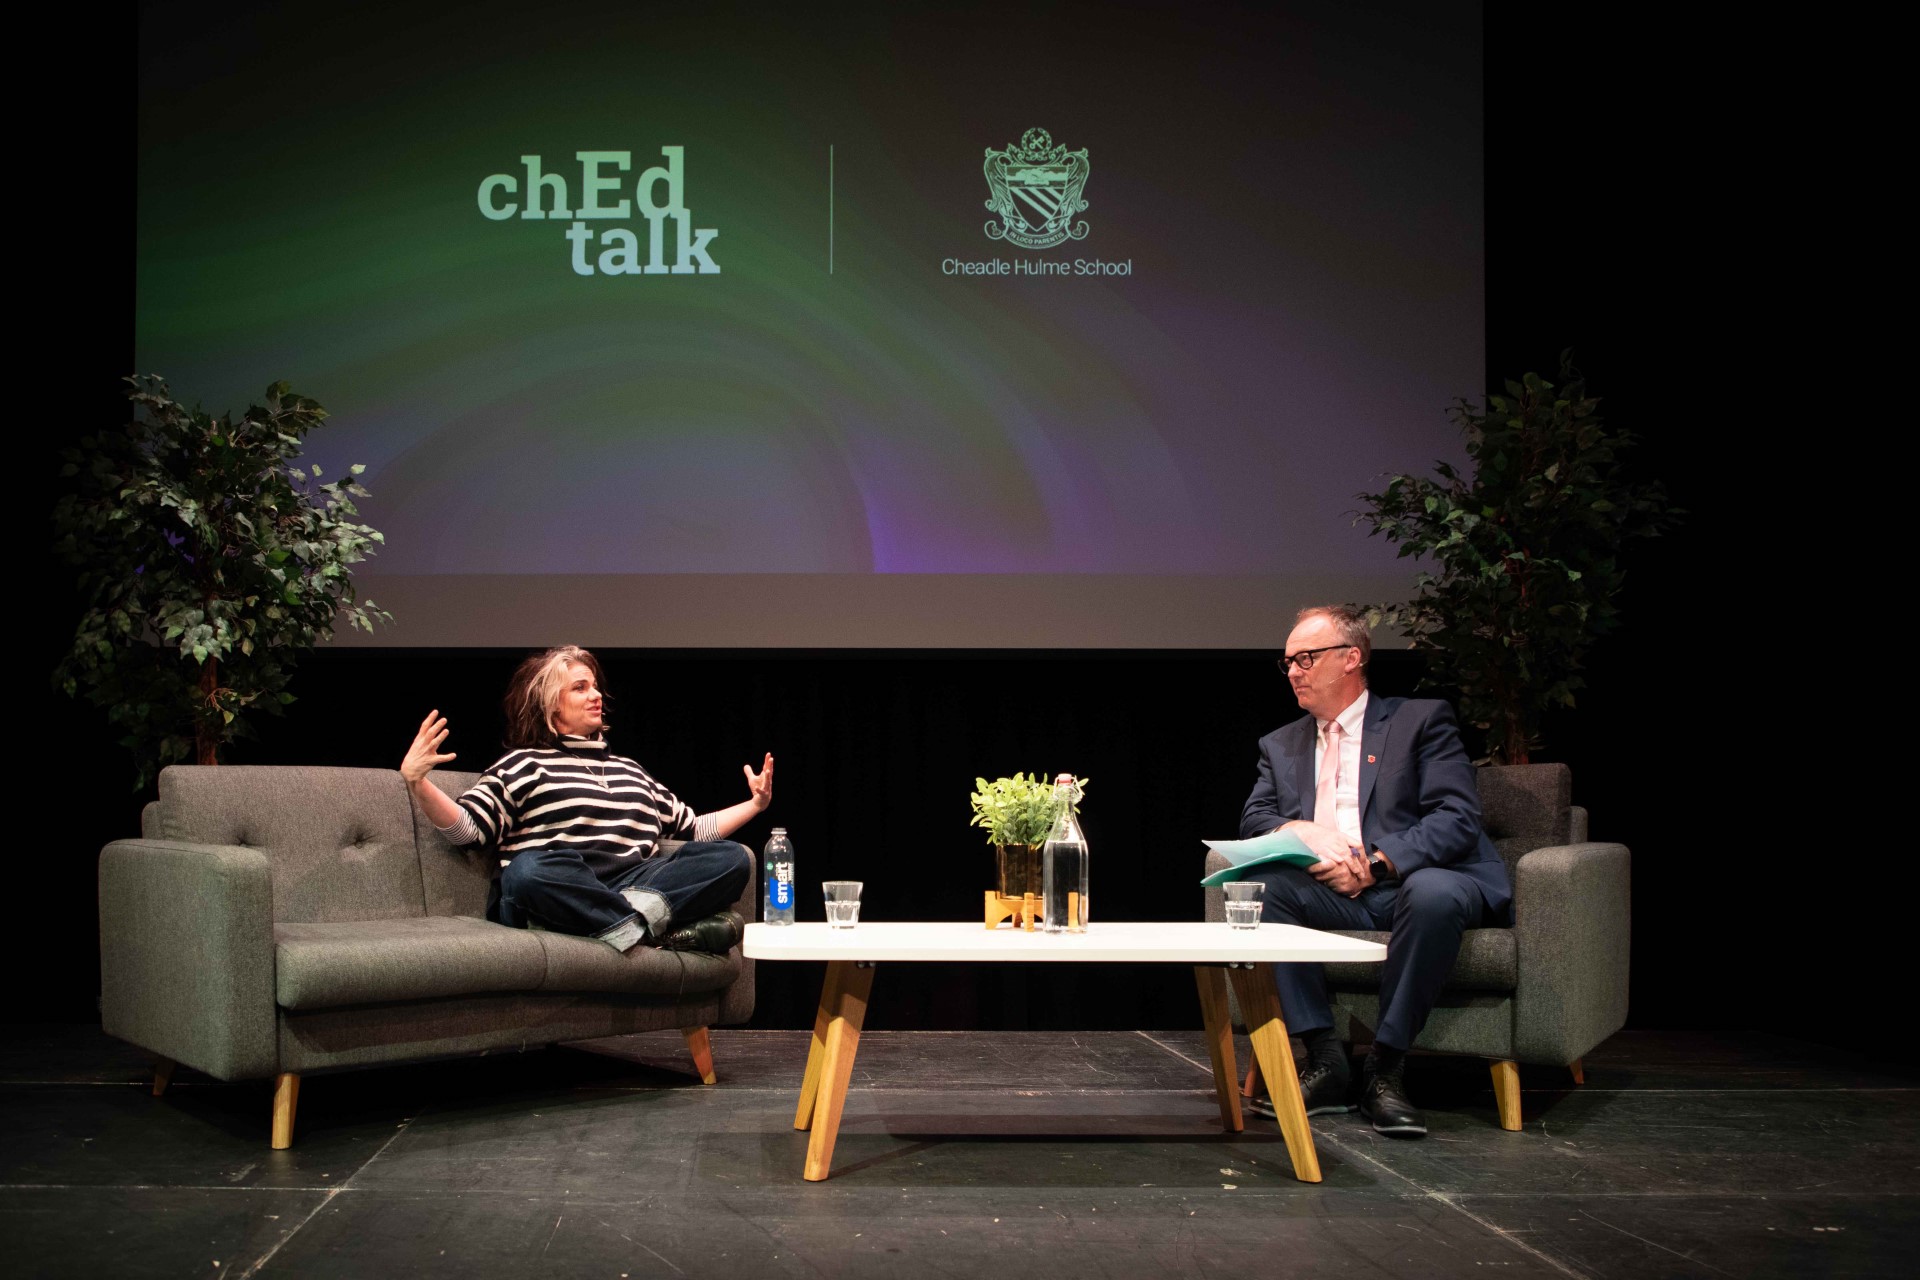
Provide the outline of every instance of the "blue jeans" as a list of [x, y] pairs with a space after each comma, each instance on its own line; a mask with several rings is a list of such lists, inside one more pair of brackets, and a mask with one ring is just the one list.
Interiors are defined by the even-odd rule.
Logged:
[[501, 872], [498, 901], [490, 917], [512, 928], [536, 924], [550, 931], [599, 938], [624, 951], [649, 936], [657, 942], [678, 922], [690, 922], [721, 911], [738, 899], [751, 873], [752, 860], [747, 848], [733, 841], [688, 842], [673, 852], [635, 860], [606, 881], [598, 878], [578, 851], [562, 848], [528, 850], [517, 854]]
[[[1465, 929], [1509, 924], [1493, 917], [1475, 880], [1449, 868], [1421, 868], [1397, 884], [1371, 885], [1356, 898], [1344, 898], [1297, 867], [1269, 864], [1243, 879], [1265, 883], [1263, 921], [1296, 924], [1319, 930], [1391, 930], [1381, 977], [1376, 1043], [1402, 1051], [1412, 1046], [1456, 960]], [[1275, 979], [1289, 1031], [1297, 1035], [1334, 1026], [1323, 965], [1309, 963], [1274, 964]]]

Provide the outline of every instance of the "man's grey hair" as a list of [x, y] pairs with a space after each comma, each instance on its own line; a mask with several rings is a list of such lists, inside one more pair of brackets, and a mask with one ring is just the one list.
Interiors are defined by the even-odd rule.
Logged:
[[1296, 625], [1314, 616], [1324, 617], [1333, 624], [1339, 635], [1341, 643], [1351, 645], [1359, 649], [1363, 669], [1370, 663], [1371, 647], [1370, 631], [1364, 613], [1353, 605], [1325, 604], [1302, 608], [1296, 616]]

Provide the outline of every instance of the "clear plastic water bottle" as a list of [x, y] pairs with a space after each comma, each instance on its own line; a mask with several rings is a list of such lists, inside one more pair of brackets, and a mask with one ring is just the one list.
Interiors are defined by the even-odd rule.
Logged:
[[1042, 887], [1044, 902], [1042, 925], [1045, 932], [1085, 932], [1088, 926], [1089, 876], [1087, 845], [1074, 811], [1081, 791], [1073, 775], [1062, 773], [1056, 777], [1053, 800], [1056, 816], [1042, 850]]
[[763, 853], [765, 892], [764, 921], [771, 925], [792, 925], [795, 920], [795, 853], [784, 827], [775, 827]]

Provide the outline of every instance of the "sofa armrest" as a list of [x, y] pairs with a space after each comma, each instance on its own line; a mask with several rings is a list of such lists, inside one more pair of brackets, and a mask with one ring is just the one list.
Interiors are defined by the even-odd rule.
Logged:
[[273, 1075], [278, 1064], [271, 868], [259, 849], [151, 840], [123, 840], [107, 845], [99, 859], [99, 889], [103, 1028], [110, 1034], [223, 1080]]
[[[720, 1011], [716, 1019], [716, 1025], [742, 1025], [752, 1017], [756, 1000], [755, 961], [742, 955], [740, 959], [740, 976], [723, 994]], [[748, 846], [749, 873], [740, 895], [731, 907], [748, 923], [758, 920], [760, 903], [759, 856]]]
[[1518, 860], [1515, 879], [1517, 971], [1514, 1017], [1515, 1057], [1526, 1062], [1567, 1064], [1583, 1056], [1624, 1024], [1627, 1006], [1630, 951], [1630, 862], [1628, 849], [1622, 844], [1592, 842], [1536, 849]]

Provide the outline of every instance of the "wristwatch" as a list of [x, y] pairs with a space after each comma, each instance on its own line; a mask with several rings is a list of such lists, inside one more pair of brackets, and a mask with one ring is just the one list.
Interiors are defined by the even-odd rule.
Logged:
[[1385, 858], [1376, 854], [1369, 859], [1368, 867], [1375, 883], [1390, 883], [1397, 879], [1388, 862]]

